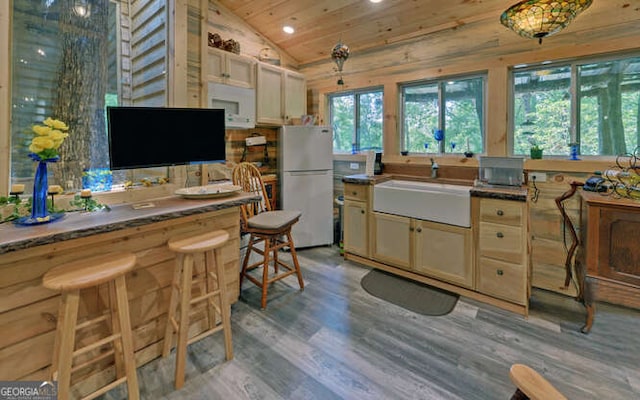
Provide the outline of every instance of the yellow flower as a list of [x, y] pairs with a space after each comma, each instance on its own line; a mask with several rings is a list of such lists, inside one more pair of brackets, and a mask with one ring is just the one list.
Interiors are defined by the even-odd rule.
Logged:
[[34, 132], [41, 136], [45, 136], [50, 134], [52, 130], [52, 128], [48, 126], [36, 125], [35, 124], [32, 128]]
[[47, 119], [43, 121], [44, 124], [52, 128], [65, 131], [69, 129], [67, 125], [63, 122], [59, 120], [48, 117]]
[[32, 144], [42, 148], [45, 149], [50, 149], [54, 147], [54, 141], [50, 138], [47, 136], [38, 136], [32, 139]]
[[38, 146], [32, 143], [29, 147], [29, 151], [33, 152], [31, 153], [36, 153], [36, 154], [44, 150], [44, 148]]

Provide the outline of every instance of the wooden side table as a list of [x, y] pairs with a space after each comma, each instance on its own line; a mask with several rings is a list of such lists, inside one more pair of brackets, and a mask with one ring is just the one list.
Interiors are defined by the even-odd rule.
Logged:
[[576, 255], [576, 265], [585, 271], [583, 296], [587, 314], [586, 324], [582, 329], [582, 333], [588, 333], [592, 326], [595, 313], [595, 300], [640, 309], [640, 202], [627, 199], [620, 199], [598, 193], [581, 191], [581, 242], [583, 249]]

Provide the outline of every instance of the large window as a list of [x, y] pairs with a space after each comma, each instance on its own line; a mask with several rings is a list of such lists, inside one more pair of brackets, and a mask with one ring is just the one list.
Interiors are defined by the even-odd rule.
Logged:
[[485, 78], [481, 76], [454, 78], [412, 84], [403, 86], [401, 91], [402, 101], [402, 150], [412, 153], [461, 153], [467, 150], [476, 153], [482, 153], [485, 121], [484, 108]]
[[[11, 167], [11, 183], [24, 183], [29, 190], [34, 174], [34, 163], [28, 156], [30, 142], [34, 135], [30, 128], [49, 117], [64, 121], [69, 127], [69, 136], [59, 149], [60, 161], [52, 164], [49, 170], [49, 183], [61, 185], [65, 190], [74, 190], [84, 186], [83, 177], [99, 174], [110, 174], [106, 115], [104, 107], [111, 105], [165, 105], [167, 89], [166, 40], [166, 0], [150, 0], [135, 2], [121, 15], [120, 1], [98, 0], [74, 3], [60, 0], [14, 0], [12, 10]], [[123, 182], [133, 176], [133, 170], [113, 173], [113, 183]], [[144, 170], [151, 175], [158, 173], [167, 176], [167, 168]], [[126, 23], [116, 24], [126, 18], [131, 20]]]
[[580, 155], [609, 156], [632, 152], [640, 143], [640, 57], [625, 57], [616, 59], [587, 62], [576, 62], [558, 65], [518, 69], [513, 72], [513, 154], [526, 154], [533, 143], [543, 148], [545, 155], [568, 156], [570, 143], [578, 144]]
[[330, 119], [334, 134], [333, 147], [335, 153], [342, 153], [355, 152], [363, 150], [370, 150], [383, 151], [383, 89], [371, 89], [352, 92], [329, 95], [330, 111]]

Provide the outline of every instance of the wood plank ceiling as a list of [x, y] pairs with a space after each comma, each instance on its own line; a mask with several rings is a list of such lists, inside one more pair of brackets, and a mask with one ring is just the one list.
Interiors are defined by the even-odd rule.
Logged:
[[[220, 0], [219, 3], [243, 19], [257, 31], [293, 57], [301, 66], [327, 59], [334, 44], [341, 40], [353, 52], [359, 52], [450, 29], [470, 23], [492, 20], [499, 29], [507, 29], [499, 25], [499, 17], [504, 10], [518, 1], [516, 0], [383, 0], [379, 3], [373, 3], [368, 0]], [[281, 31], [284, 25], [291, 25], [296, 31], [292, 36]]]

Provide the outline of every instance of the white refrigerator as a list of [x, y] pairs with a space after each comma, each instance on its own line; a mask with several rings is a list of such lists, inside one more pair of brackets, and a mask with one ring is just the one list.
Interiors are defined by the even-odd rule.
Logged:
[[285, 210], [298, 210], [302, 212], [300, 220], [294, 225], [292, 230], [293, 240], [296, 248], [326, 245], [333, 244], [333, 163], [332, 132], [329, 127], [319, 126], [283, 126], [280, 130], [278, 165], [280, 180], [280, 200], [281, 208]]

